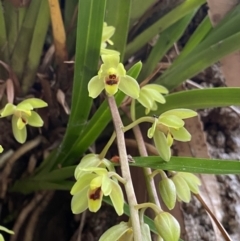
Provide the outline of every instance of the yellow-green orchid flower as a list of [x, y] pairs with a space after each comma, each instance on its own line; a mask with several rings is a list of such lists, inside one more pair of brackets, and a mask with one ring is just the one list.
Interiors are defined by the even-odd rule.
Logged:
[[1, 144], [0, 146], [0, 153], [2, 153], [4, 149], [3, 148]]
[[119, 184], [113, 180], [109, 177], [107, 169], [99, 167], [89, 167], [81, 170], [86, 172], [80, 177], [74, 185], [71, 190], [71, 194], [73, 195], [71, 206], [73, 213], [77, 214], [85, 211], [88, 207], [91, 212], [96, 212], [100, 209], [102, 201], [103, 196], [109, 196], [118, 215], [123, 215], [123, 208], [124, 200], [122, 190]]
[[119, 89], [127, 95], [135, 99], [139, 97], [140, 88], [137, 81], [133, 78], [130, 76], [126, 75], [126, 71], [122, 63], [119, 63], [120, 59], [119, 55], [102, 55], [103, 64], [101, 66], [97, 76], [94, 76], [89, 82], [88, 86], [89, 96], [93, 98], [95, 98], [101, 93], [104, 88], [109, 96], [115, 95], [118, 90]]
[[39, 127], [43, 126], [43, 121], [37, 112], [33, 111], [34, 108], [39, 108], [46, 107], [47, 103], [42, 100], [35, 98], [30, 98], [21, 102], [16, 106], [10, 103], [7, 104], [0, 112], [1, 118], [6, 117], [12, 115], [12, 126], [13, 134], [15, 138], [19, 143], [23, 143], [25, 142], [27, 137], [27, 133], [26, 126], [27, 124], [34, 127]]
[[166, 101], [162, 94], [167, 94], [168, 92], [168, 90], [164, 87], [160, 85], [154, 84], [147, 84], [140, 89], [140, 94], [138, 99], [137, 99], [140, 103], [142, 105], [146, 108], [145, 114], [147, 114], [151, 111], [149, 110], [156, 111], [158, 108], [156, 102], [163, 104], [166, 102]]
[[194, 111], [189, 109], [174, 109], [165, 112], [162, 114], [157, 118], [155, 120], [152, 126], [148, 131], [148, 137], [151, 138], [153, 137], [155, 145], [158, 151], [160, 156], [166, 161], [169, 161], [171, 156], [171, 152], [170, 147], [172, 146], [173, 142], [174, 139], [178, 141], [186, 142], [191, 140], [191, 134], [184, 128], [184, 124], [185, 124], [183, 120], [184, 119], [196, 116], [197, 112]]

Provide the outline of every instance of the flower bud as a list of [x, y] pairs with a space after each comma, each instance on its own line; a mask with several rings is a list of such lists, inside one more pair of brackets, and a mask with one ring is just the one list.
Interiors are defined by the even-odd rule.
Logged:
[[170, 160], [171, 154], [171, 150], [169, 146], [168, 145], [166, 137], [161, 131], [155, 131], [154, 135], [153, 137], [156, 148], [160, 156], [164, 161], [168, 162]]
[[172, 180], [168, 178], [165, 178], [159, 182], [159, 191], [161, 195], [163, 201], [170, 211], [171, 210], [174, 208], [176, 201], [176, 188], [173, 181]]
[[189, 187], [187, 183], [183, 177], [178, 173], [171, 178], [175, 185], [178, 199], [187, 203], [190, 201], [191, 197], [191, 193]]
[[155, 217], [154, 222], [155, 226], [159, 235], [163, 238], [164, 241], [178, 241], [180, 236], [180, 226], [178, 222], [170, 213], [166, 212], [161, 212]]

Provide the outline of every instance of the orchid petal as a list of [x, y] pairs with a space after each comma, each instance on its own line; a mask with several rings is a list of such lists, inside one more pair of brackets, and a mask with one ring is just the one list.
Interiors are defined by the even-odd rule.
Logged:
[[100, 158], [99, 160], [98, 155], [94, 154], [90, 153], [92, 154], [88, 154], [83, 157], [80, 162], [75, 169], [74, 175], [75, 179], [78, 179], [81, 175], [82, 173], [83, 175], [83, 171], [81, 169], [89, 167], [96, 167], [100, 165], [101, 163]]
[[100, 94], [104, 88], [104, 81], [103, 79], [99, 79], [99, 77], [98, 76], [94, 76], [89, 82], [88, 84], [88, 88], [89, 96], [92, 98], [96, 98], [99, 94], [100, 96]]
[[119, 63], [117, 67], [117, 72], [118, 76], [120, 76], [121, 77], [126, 75], [126, 71], [122, 63]]
[[1, 117], [5, 117], [11, 115], [13, 115], [16, 108], [16, 106], [10, 103], [6, 104], [6, 105], [0, 112]]
[[89, 183], [98, 175], [90, 173], [85, 173], [85, 174], [81, 176], [81, 178], [77, 180], [73, 186], [70, 192], [72, 196], [76, 194], [87, 187], [89, 187]]
[[38, 113], [34, 111], [32, 111], [31, 113], [31, 117], [30, 115], [27, 119], [29, 125], [35, 127], [42, 127], [44, 123], [42, 119]]
[[91, 180], [91, 181], [89, 186], [90, 190], [95, 190], [101, 187], [102, 183], [102, 180], [103, 176], [98, 176], [94, 178]]
[[153, 137], [156, 148], [160, 156], [164, 161], [168, 162], [170, 159], [171, 155], [171, 151], [169, 146], [168, 145], [166, 137], [161, 131], [155, 131], [155, 132]]
[[89, 189], [88, 194], [88, 206], [90, 211], [93, 212], [97, 212], [100, 208], [102, 203], [103, 191], [102, 193], [101, 188], [98, 188], [94, 190]]
[[36, 98], [28, 98], [30, 99], [26, 99], [21, 102], [17, 105], [17, 107], [24, 106], [26, 105], [24, 104], [28, 104], [32, 106], [32, 110], [34, 108], [42, 108], [48, 106], [48, 104], [44, 101], [40, 99]]
[[146, 108], [149, 109], [151, 109], [153, 103], [152, 103], [153, 101], [150, 97], [149, 99], [148, 92], [143, 90], [142, 88], [140, 91], [139, 98], [137, 99], [140, 103], [142, 105]]
[[184, 126], [184, 121], [178, 117], [174, 115], [170, 115], [164, 116], [161, 115], [159, 118], [159, 122], [164, 125], [168, 127], [172, 127], [173, 128], [178, 129]]
[[138, 82], [133, 78], [127, 75], [125, 77], [121, 77], [119, 85], [119, 89], [127, 95], [135, 99], [139, 98], [140, 88]]
[[26, 126], [27, 122], [28, 121], [23, 121], [23, 118], [19, 117], [17, 121], [17, 127], [20, 131], [21, 130]]
[[118, 241], [130, 228], [126, 222], [121, 222], [121, 223], [110, 228], [100, 237], [99, 241]]
[[181, 119], [184, 119], [196, 116], [198, 115], [197, 112], [194, 111], [190, 109], [178, 108], [180, 109], [174, 109], [167, 111], [160, 115], [163, 116], [167, 116], [172, 115], [170, 116], [174, 115]]
[[105, 89], [108, 95], [111, 96], [112, 96], [117, 93], [118, 89], [118, 84], [111, 85], [105, 84]]
[[153, 90], [158, 92], [160, 93], [167, 94], [169, 92], [168, 89], [167, 89], [163, 86], [156, 84], [149, 84], [142, 87], [143, 88], [149, 90]]
[[21, 129], [22, 130], [18, 129], [17, 125], [18, 117], [17, 117], [14, 115], [13, 114], [12, 121], [12, 126], [13, 134], [15, 138], [18, 142], [22, 144], [26, 141], [27, 135], [26, 126]]
[[179, 141], [186, 142], [191, 140], [191, 134], [183, 127], [177, 130], [173, 128], [170, 128], [170, 131], [173, 136], [174, 139]]
[[117, 68], [120, 60], [120, 56], [116, 54], [112, 55], [102, 55], [101, 57], [104, 64], [103, 64], [105, 68]]
[[75, 195], [72, 197], [71, 204], [71, 208], [73, 213], [76, 214], [82, 213], [84, 211], [88, 208], [88, 197], [87, 195], [88, 191], [88, 187], [84, 188], [86, 189], [83, 189]]
[[112, 191], [110, 194], [110, 197], [112, 202], [115, 209], [115, 210], [119, 216], [123, 214], [124, 199], [121, 187], [120, 186], [120, 185], [112, 180], [111, 179]]
[[105, 196], [107, 196], [111, 193], [112, 189], [112, 184], [111, 180], [107, 175], [103, 175], [102, 178], [102, 186], [101, 188], [104, 195]]

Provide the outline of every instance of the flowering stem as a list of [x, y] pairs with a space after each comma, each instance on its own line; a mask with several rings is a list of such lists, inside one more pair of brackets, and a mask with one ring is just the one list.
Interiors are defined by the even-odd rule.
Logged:
[[[135, 126], [139, 124], [144, 122], [148, 122], [153, 123], [154, 121], [155, 120], [151, 117], [142, 117], [138, 119], [127, 126], [123, 127], [122, 126], [122, 131], [125, 132], [131, 129]], [[116, 137], [116, 132], [113, 132], [112, 136], [111, 137], [102, 151], [99, 155], [99, 158], [102, 159], [104, 158], [107, 152], [114, 141]]]
[[123, 128], [124, 132], [125, 132], [140, 124], [141, 123], [145, 122], [154, 123], [155, 119], [155, 118], [148, 116], [144, 117], [142, 117], [138, 119], [133, 121], [132, 123], [128, 125]]
[[102, 151], [99, 155], [99, 158], [102, 159], [105, 157], [107, 152], [114, 141], [116, 137], [116, 132], [113, 132], [112, 136], [111, 137], [106, 145]]
[[130, 212], [130, 216], [132, 224], [133, 230], [134, 240], [138, 241], [142, 240], [140, 223], [138, 211], [135, 207], [137, 204], [137, 202], [132, 182], [128, 161], [124, 136], [123, 126], [121, 118], [115, 100], [113, 96], [109, 96], [108, 98], [108, 102], [110, 109], [115, 129], [117, 138], [117, 143], [120, 160], [122, 175], [123, 177], [126, 181], [125, 188], [129, 206]]
[[[149, 200], [154, 203], [158, 206], [161, 207], [157, 193], [154, 181], [150, 176], [152, 172], [151, 168], [144, 167], [143, 170], [146, 182], [146, 185], [149, 197]], [[143, 156], [147, 157], [149, 155], [148, 154], [144, 141], [139, 125], [136, 125], [133, 129], [134, 134], [137, 144], [140, 155]], [[135, 101], [136, 100], [132, 99], [130, 111], [130, 115], [129, 117], [129, 113], [126, 113], [131, 120], [134, 121], [136, 120]]]
[[135, 207], [138, 209], [143, 209], [143, 208], [145, 209], [150, 208], [157, 214], [163, 211], [162, 210], [162, 209], [155, 204], [153, 203], [147, 202], [149, 203], [145, 203], [139, 204]]
[[[145, 176], [148, 193], [150, 201], [154, 203], [158, 206], [161, 207], [157, 193], [154, 181], [150, 176], [152, 173], [152, 172], [151, 168], [143, 168], [144, 176]], [[139, 126], [135, 126], [133, 129], [134, 134], [137, 142], [139, 152], [141, 156], [143, 156], [147, 157], [148, 155], [141, 132]]]

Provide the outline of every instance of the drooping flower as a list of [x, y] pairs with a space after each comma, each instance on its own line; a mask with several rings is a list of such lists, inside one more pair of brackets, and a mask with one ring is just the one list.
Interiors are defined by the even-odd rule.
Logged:
[[173, 142], [174, 139], [178, 141], [186, 142], [191, 140], [191, 134], [184, 128], [184, 124], [185, 124], [183, 120], [184, 119], [196, 116], [197, 112], [194, 111], [189, 109], [175, 109], [164, 112], [163, 114], [162, 114], [157, 118], [155, 118], [155, 120], [152, 126], [148, 131], [148, 137], [151, 138], [153, 137], [155, 145], [158, 151], [160, 156], [166, 161], [169, 161], [171, 156], [171, 151], [170, 147], [172, 146]]
[[152, 111], [156, 111], [158, 108], [156, 101], [157, 102], [163, 104], [166, 102], [166, 101], [162, 94], [167, 94], [168, 92], [168, 90], [164, 87], [160, 85], [154, 84], [147, 84], [140, 89], [140, 94], [138, 99], [137, 99], [140, 103], [142, 105], [146, 108], [145, 113], [146, 114], [148, 114], [152, 109]]
[[82, 175], [73, 186], [71, 190], [71, 194], [73, 195], [71, 205], [73, 213], [77, 214], [83, 212], [88, 208], [92, 212], [96, 212], [100, 209], [102, 201], [103, 196], [109, 196], [118, 215], [123, 215], [123, 208], [124, 200], [122, 190], [120, 186], [117, 182], [113, 180], [109, 177], [107, 169], [99, 167], [88, 167], [88, 168], [81, 169], [87, 173]]
[[172, 181], [173, 181], [176, 188], [177, 197], [179, 201], [182, 201], [187, 203], [190, 201], [191, 197], [191, 192], [198, 194], [199, 192], [199, 187], [201, 184], [201, 182], [197, 176], [191, 173], [183, 172], [176, 172], [172, 178], [171, 176]]
[[118, 89], [119, 89], [127, 95], [135, 99], [139, 97], [140, 88], [137, 81], [133, 78], [130, 76], [126, 75], [126, 71], [122, 63], [119, 63], [120, 59], [119, 55], [102, 55], [103, 64], [101, 66], [97, 76], [95, 76], [89, 81], [88, 86], [89, 96], [93, 98], [95, 98], [102, 92], [103, 88], [109, 96], [111, 96], [117, 93]]
[[12, 115], [12, 126], [13, 134], [15, 138], [19, 143], [23, 143], [25, 142], [27, 137], [27, 133], [26, 126], [27, 124], [34, 127], [39, 127], [43, 126], [43, 121], [37, 112], [33, 111], [34, 108], [39, 108], [46, 107], [47, 103], [40, 99], [34, 98], [30, 98], [21, 102], [16, 106], [10, 103], [7, 104], [0, 112], [1, 118]]

